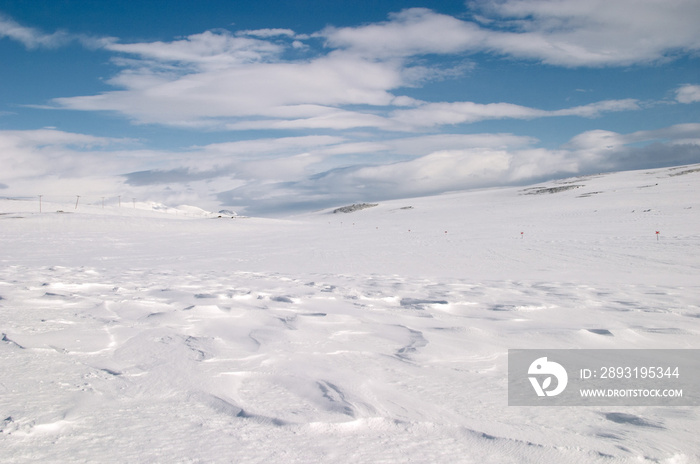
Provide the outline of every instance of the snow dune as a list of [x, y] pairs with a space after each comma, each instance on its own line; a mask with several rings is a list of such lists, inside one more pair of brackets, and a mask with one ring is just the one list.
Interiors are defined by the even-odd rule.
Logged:
[[690, 407], [508, 407], [507, 402], [507, 352], [508, 348], [700, 348], [700, 173], [696, 165], [678, 168], [605, 174], [523, 187], [482, 190], [388, 202], [346, 214], [331, 209], [280, 220], [191, 215], [87, 205], [69, 213], [56, 213], [51, 204], [12, 200], [0, 200], [0, 443], [3, 462], [426, 462], [462, 463], [699, 462], [699, 411]]

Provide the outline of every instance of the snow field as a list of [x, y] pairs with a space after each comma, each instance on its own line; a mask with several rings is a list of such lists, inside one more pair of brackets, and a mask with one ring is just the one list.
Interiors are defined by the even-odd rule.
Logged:
[[388, 202], [349, 214], [313, 213], [286, 220], [185, 218], [159, 214], [36, 213], [9, 201], [0, 202], [7, 214], [0, 216], [2, 252], [0, 256], [0, 438], [3, 462], [560, 462], [698, 462], [700, 451], [695, 432], [700, 419], [696, 407], [540, 408], [507, 406], [507, 349], [512, 348], [699, 348], [700, 321], [698, 173], [670, 177], [679, 170], [620, 173], [574, 180], [585, 187], [527, 196], [525, 188], [498, 189]]

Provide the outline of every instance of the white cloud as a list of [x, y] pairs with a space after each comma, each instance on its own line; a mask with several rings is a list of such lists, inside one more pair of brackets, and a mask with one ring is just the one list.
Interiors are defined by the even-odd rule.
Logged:
[[23, 26], [13, 20], [0, 14], [0, 38], [5, 37], [20, 42], [26, 47], [30, 49], [37, 48], [55, 48], [66, 44], [71, 41], [71, 36], [64, 32], [58, 32], [51, 34], [46, 34], [36, 29]]
[[347, 139], [339, 136], [317, 135], [308, 135], [310, 136], [289, 137], [267, 138], [210, 144], [205, 146], [197, 147], [192, 147], [193, 150], [220, 155], [235, 156], [245, 155], [258, 157], [268, 155], [277, 155], [287, 153], [294, 150], [312, 150], [321, 147], [326, 147], [345, 143]]
[[626, 143], [625, 138], [620, 134], [615, 132], [604, 130], [593, 130], [579, 134], [571, 139], [564, 147], [575, 150], [597, 150], [618, 148]]
[[[217, 70], [245, 64], [261, 62], [271, 58], [276, 58], [285, 48], [268, 41], [244, 37], [236, 37], [225, 31], [207, 31], [200, 34], [191, 35], [184, 39], [168, 42], [133, 43], [129, 44], [113, 43], [107, 44], [104, 48], [110, 51], [138, 56], [146, 60], [152, 60], [156, 62], [175, 62], [187, 65], [194, 65], [198, 68], [205, 70]], [[147, 61], [140, 66], [148, 66], [154, 64]]]
[[622, 66], [637, 63], [646, 63], [672, 58], [677, 52], [694, 53], [700, 50], [700, 30], [697, 25], [700, 14], [700, 4], [694, 0], [525, 0], [477, 0], [469, 3], [471, 7], [479, 10], [491, 20], [492, 31], [487, 40], [487, 48], [496, 52], [522, 58], [531, 58], [555, 65], [568, 66]]
[[277, 37], [283, 36], [292, 38], [296, 37], [296, 33], [292, 29], [269, 28], [264, 29], [250, 30], [245, 30], [238, 32], [238, 35], [244, 36], [244, 35], [264, 38]]
[[203, 122], [215, 126], [224, 126], [220, 119], [227, 118], [234, 128], [236, 121], [230, 118], [261, 116], [274, 119], [295, 111], [294, 119], [317, 118], [321, 112], [327, 116], [335, 111], [331, 107], [346, 105], [366, 105], [381, 106], [391, 104], [395, 97], [388, 90], [401, 85], [400, 70], [393, 64], [369, 61], [332, 54], [304, 62], [284, 62], [256, 63], [212, 71], [193, 72], [182, 76], [144, 69], [135, 72], [127, 70], [111, 82], [127, 88], [98, 95], [54, 99], [55, 103], [61, 108], [92, 111], [117, 111], [141, 123], [184, 124]]
[[282, 156], [271, 159], [259, 159], [246, 161], [245, 163], [238, 163], [236, 167], [236, 174], [237, 178], [244, 178], [258, 181], [262, 179], [268, 180], [285, 181], [311, 175], [314, 173], [311, 167], [323, 161], [324, 157], [316, 154], [315, 155], [307, 152], [289, 156]]
[[3, 166], [3, 179], [12, 179], [20, 176], [48, 174], [55, 170], [63, 174], [80, 175], [90, 172], [94, 166], [88, 166], [89, 160], [81, 160], [79, 153], [87, 153], [93, 149], [99, 149], [109, 145], [125, 141], [121, 140], [64, 132], [52, 129], [41, 129], [26, 131], [0, 131], [0, 162]]
[[305, 117], [299, 114], [299, 117], [287, 119], [276, 119], [252, 120], [231, 123], [224, 126], [228, 129], [236, 130], [257, 129], [327, 129], [342, 130], [366, 127], [368, 128], [389, 129], [391, 125], [384, 117], [368, 113], [364, 113], [355, 111], [349, 111], [327, 107], [322, 114], [316, 114]]
[[548, 113], [549, 116], [577, 116], [589, 118], [595, 118], [601, 116], [603, 113], [625, 111], [633, 111], [641, 109], [638, 100], [634, 99], [624, 99], [622, 100], [607, 100], [570, 108], [566, 109], [550, 111]]
[[219, 178], [250, 182], [265, 181], [284, 181], [297, 180], [305, 175], [309, 175], [324, 169], [322, 164], [327, 158], [336, 154], [327, 150], [348, 145], [345, 138], [336, 136], [300, 136], [236, 141], [189, 147], [189, 151], [164, 157], [168, 160], [151, 169], [134, 172], [127, 175], [128, 183], [134, 185], [154, 185], [171, 184], [175, 189], [179, 185], [187, 185], [201, 181], [209, 181]]
[[0, 142], [4, 148], [13, 147], [23, 148], [32, 147], [43, 147], [54, 148], [68, 146], [85, 149], [100, 146], [104, 146], [118, 142], [124, 142], [124, 139], [117, 139], [60, 131], [53, 128], [46, 128], [42, 129], [23, 131], [18, 130], [14, 131], [0, 131]]
[[544, 116], [545, 111], [508, 103], [500, 103], [480, 104], [472, 102], [442, 102], [440, 103], [429, 103], [413, 109], [395, 111], [392, 115], [393, 120], [410, 127], [428, 127], [433, 126], [466, 123], [471, 123], [487, 119], [501, 119], [505, 118], [528, 119]]
[[440, 150], [405, 161], [372, 166], [361, 166], [353, 168], [333, 170], [313, 180], [313, 186], [308, 186], [307, 190], [324, 191], [339, 197], [372, 200], [380, 200], [390, 198], [402, 198], [434, 194], [448, 191], [508, 184], [549, 176], [572, 174], [577, 172], [580, 167], [579, 163], [567, 150], [552, 150], [533, 148], [524, 148], [512, 150], [482, 147]]
[[89, 49], [94, 49], [103, 48], [117, 40], [111, 37], [96, 37], [79, 34], [74, 34], [64, 31], [59, 31], [49, 34], [43, 32], [35, 28], [24, 26], [0, 13], [0, 39], [7, 38], [21, 43], [28, 49], [48, 48], [49, 49], [65, 46], [76, 41]]
[[[112, 177], [120, 170], [129, 168], [145, 162], [149, 159], [149, 154], [141, 151], [121, 151], [105, 152], [113, 147], [133, 144], [132, 140], [98, 137], [49, 129], [22, 131], [0, 131], [0, 163], [3, 167], [0, 177], [0, 182], [9, 186], [5, 193], [9, 194], [26, 195], [49, 193], [52, 185], [66, 189], [71, 193], [81, 193], [79, 185], [84, 184], [100, 185], [105, 189], [108, 185], [118, 183], [118, 179]], [[95, 182], [96, 177], [101, 179], [110, 177], [110, 182]]]
[[621, 134], [614, 132], [601, 130], [587, 131], [572, 138], [564, 147], [568, 149], [579, 150], [588, 150], [615, 149], [627, 145], [657, 141], [670, 144], [687, 143], [700, 144], [700, 124], [696, 123], [689, 123], [687, 124], [681, 124], [655, 130], [649, 130], [633, 132], [628, 134]]
[[676, 100], [680, 103], [691, 103], [700, 102], [700, 85], [685, 84], [680, 87], [676, 90]]
[[481, 104], [472, 102], [436, 103], [428, 103], [416, 108], [394, 111], [391, 116], [392, 120], [408, 127], [428, 127], [442, 125], [468, 123], [492, 119], [529, 119], [560, 116], [577, 116], [591, 118], [597, 117], [606, 112], [627, 111], [639, 109], [637, 101], [633, 99], [612, 100], [597, 102], [591, 104], [558, 110], [544, 110], [507, 103], [499, 103]]
[[424, 54], [449, 54], [481, 49], [488, 33], [475, 24], [459, 20], [451, 16], [436, 13], [426, 8], [412, 8], [390, 15], [389, 21], [357, 27], [349, 27], [341, 28], [329, 27], [320, 32], [320, 36], [325, 37], [327, 46], [334, 48], [345, 48], [363, 56], [387, 58], [392, 57], [405, 57]]
[[399, 138], [383, 142], [391, 147], [394, 152], [407, 155], [418, 156], [435, 151], [444, 151], [477, 148], [484, 148], [496, 150], [507, 150], [520, 149], [532, 146], [539, 142], [536, 138], [528, 136], [521, 136], [508, 133], [479, 133], [475, 134], [451, 134], [425, 135], [414, 137]]
[[[389, 188], [394, 195], [401, 196], [411, 196], [419, 192], [427, 194], [442, 191], [462, 188], [466, 185], [478, 185], [484, 182], [492, 181], [503, 174], [508, 168], [512, 159], [512, 155], [505, 151], [474, 148], [470, 149], [437, 151], [409, 161], [386, 165], [359, 168], [347, 176], [344, 180], [352, 185], [374, 185], [381, 184]], [[372, 187], [372, 195], [376, 192]]]

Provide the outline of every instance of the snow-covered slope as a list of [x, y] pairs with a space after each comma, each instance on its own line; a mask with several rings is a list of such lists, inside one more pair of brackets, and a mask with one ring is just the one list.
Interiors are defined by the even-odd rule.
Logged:
[[387, 202], [350, 213], [316, 212], [284, 220], [175, 214], [142, 209], [87, 207], [64, 213], [26, 201], [0, 200], [0, 443], [3, 462], [519, 462], [698, 462], [700, 451], [696, 434], [700, 419], [697, 408], [629, 407], [542, 408], [507, 406], [507, 349], [512, 348], [700, 348], [700, 169], [689, 167], [607, 174], [524, 187], [483, 190]]

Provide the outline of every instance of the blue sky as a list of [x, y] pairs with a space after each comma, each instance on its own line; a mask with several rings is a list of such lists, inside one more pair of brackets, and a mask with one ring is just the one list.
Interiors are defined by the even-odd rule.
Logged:
[[700, 162], [700, 8], [697, 0], [589, 0], [364, 1], [336, 2], [313, 0], [246, 2], [216, 0], [194, 1], [0, 0], [0, 196], [113, 199], [121, 196], [171, 205], [190, 204], [213, 210], [225, 208], [258, 215], [281, 215], [353, 202], [426, 195], [456, 190], [518, 184], [603, 171], [648, 168]]

